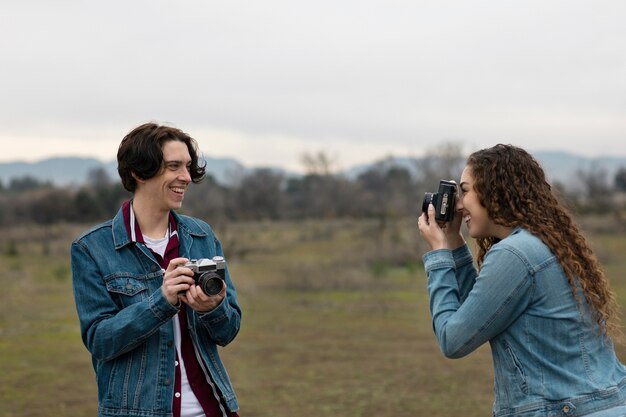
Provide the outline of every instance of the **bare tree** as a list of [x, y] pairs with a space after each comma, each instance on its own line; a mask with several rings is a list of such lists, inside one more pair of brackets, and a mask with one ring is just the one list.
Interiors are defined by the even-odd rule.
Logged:
[[105, 169], [101, 167], [97, 168], [90, 169], [87, 175], [87, 182], [90, 186], [99, 187], [105, 187], [111, 185], [112, 181], [109, 175]]
[[616, 173], [614, 178], [614, 182], [615, 188], [617, 191], [626, 192], [626, 167], [620, 167]]
[[324, 151], [319, 151], [316, 153], [304, 153], [301, 157], [301, 161], [305, 169], [306, 174], [311, 175], [317, 175], [324, 176], [331, 175], [334, 171], [336, 167], [336, 158], [333, 158]]
[[243, 178], [237, 191], [235, 203], [240, 216], [249, 219], [277, 219], [283, 217], [286, 202], [284, 190], [285, 186], [285, 179], [283, 174], [269, 169], [256, 169]]
[[466, 159], [461, 143], [447, 142], [442, 143], [442, 144], [428, 150], [423, 158], [419, 159], [416, 166], [417, 176], [417, 188], [429, 192], [436, 191], [440, 179], [444, 179], [448, 180], [453, 179], [458, 181]]
[[613, 194], [609, 183], [607, 171], [603, 168], [594, 165], [587, 171], [581, 169], [577, 170], [578, 177], [583, 186], [583, 195], [585, 198], [584, 204], [593, 211], [606, 211], [612, 208], [612, 198]]

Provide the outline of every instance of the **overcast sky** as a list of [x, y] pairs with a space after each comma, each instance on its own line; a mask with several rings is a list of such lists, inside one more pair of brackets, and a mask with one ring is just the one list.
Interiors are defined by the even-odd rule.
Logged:
[[626, 155], [626, 2], [622, 0], [583, 1], [571, 0], [510, 1], [330, 0], [303, 1], [113, 0], [98, 2], [62, 0], [0, 1], [0, 161], [33, 160], [62, 155], [92, 156], [104, 160], [114, 160], [120, 139], [136, 125], [150, 120], [172, 124], [195, 137], [205, 155], [234, 157], [248, 166], [276, 165], [299, 171], [302, 153], [325, 151], [343, 168], [388, 156], [417, 156], [443, 142], [458, 142], [470, 150], [505, 142], [522, 146], [532, 151], [557, 149], [587, 155]]

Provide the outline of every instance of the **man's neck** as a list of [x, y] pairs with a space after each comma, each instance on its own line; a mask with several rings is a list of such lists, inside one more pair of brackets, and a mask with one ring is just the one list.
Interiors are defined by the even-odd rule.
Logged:
[[132, 207], [136, 220], [141, 230], [142, 235], [155, 239], [162, 238], [167, 233], [169, 222], [169, 210], [163, 211], [164, 210], [155, 209], [154, 205], [144, 199], [135, 197], [132, 204]]

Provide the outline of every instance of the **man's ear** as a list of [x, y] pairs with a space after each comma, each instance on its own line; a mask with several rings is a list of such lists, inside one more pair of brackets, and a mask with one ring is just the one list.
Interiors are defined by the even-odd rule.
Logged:
[[138, 176], [135, 172], [131, 172], [132, 177], [138, 182], [136, 183], [141, 183], [141, 184], [145, 183], [145, 179], [142, 178]]

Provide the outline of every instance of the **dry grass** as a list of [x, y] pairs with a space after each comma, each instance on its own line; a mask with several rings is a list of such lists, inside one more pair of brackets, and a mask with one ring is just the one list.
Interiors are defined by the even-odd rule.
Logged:
[[[452, 361], [441, 356], [432, 333], [423, 273], [420, 260], [422, 251], [411, 219], [395, 221], [382, 231], [375, 221], [344, 220], [233, 224], [217, 232], [223, 243], [244, 314], [240, 335], [221, 352], [239, 397], [242, 416], [397, 416], [482, 416], [491, 414], [492, 376], [490, 352], [486, 346], [464, 359]], [[5, 290], [0, 307], [0, 417], [94, 416], [97, 410], [95, 384], [90, 358], [81, 341], [72, 296], [68, 254], [70, 239], [85, 227], [64, 225], [46, 230], [31, 229], [27, 232], [36, 239], [25, 239], [24, 230], [6, 231], [0, 245], [0, 282]], [[591, 239], [607, 267], [622, 306], [626, 306], [626, 259], [626, 237], [600, 233]], [[625, 358], [626, 350], [620, 345], [619, 353]]]

